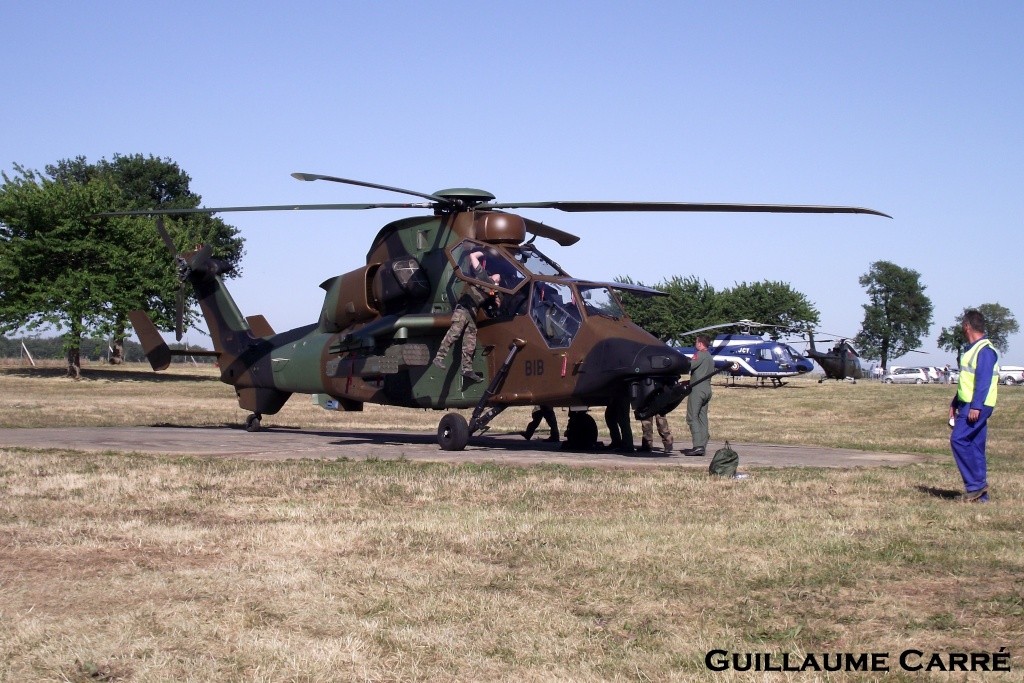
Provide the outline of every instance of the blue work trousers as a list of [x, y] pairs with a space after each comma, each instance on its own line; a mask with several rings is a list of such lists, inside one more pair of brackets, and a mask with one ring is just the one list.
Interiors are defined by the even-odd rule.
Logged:
[[972, 492], [987, 487], [987, 467], [985, 450], [987, 434], [987, 422], [993, 411], [993, 407], [982, 407], [979, 419], [972, 424], [967, 421], [970, 405], [963, 405], [958, 408], [953, 429], [950, 438], [951, 449], [956, 463], [963, 479], [966, 492]]

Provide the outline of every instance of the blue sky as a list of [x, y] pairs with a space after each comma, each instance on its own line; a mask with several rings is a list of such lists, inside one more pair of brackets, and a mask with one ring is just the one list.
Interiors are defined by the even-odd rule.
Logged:
[[[169, 4], [126, 2], [14, 2], [0, 8], [3, 105], [0, 109], [0, 168], [10, 171], [16, 162], [36, 169], [63, 158], [142, 153], [172, 158], [186, 170], [206, 205], [403, 201], [399, 196], [367, 189], [292, 180], [293, 170], [336, 175], [428, 192], [455, 185], [485, 188], [501, 201], [626, 200], [844, 204], [876, 208], [894, 217], [523, 212], [583, 238], [575, 247], [541, 246], [573, 275], [603, 280], [626, 274], [650, 284], [675, 275], [701, 277], [718, 288], [768, 279], [788, 282], [818, 306], [823, 331], [855, 335], [867, 297], [857, 279], [879, 258], [919, 271], [936, 310], [926, 356], [911, 356], [903, 364], [953, 360], [935, 347], [935, 337], [967, 306], [998, 301], [1024, 322], [1022, 210], [1024, 202], [1024, 2], [775, 3], [393, 2], [224, 3], [187, 1]], [[383, 223], [412, 213], [384, 211], [224, 215], [247, 239], [244, 275], [229, 285], [244, 313], [263, 313], [278, 330], [314, 321], [322, 304], [320, 281], [362, 265], [370, 240]], [[1023, 333], [1012, 338], [1005, 362], [1024, 364]]]

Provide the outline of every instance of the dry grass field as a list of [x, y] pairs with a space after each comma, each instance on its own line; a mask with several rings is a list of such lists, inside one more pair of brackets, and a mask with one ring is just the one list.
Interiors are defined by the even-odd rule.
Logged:
[[[748, 680], [873, 680], [883, 673], [709, 671], [704, 658], [710, 650], [771, 655], [771, 664], [804, 662], [804, 655], [887, 653], [888, 680], [1024, 680], [1024, 451], [1024, 387], [1003, 387], [988, 439], [992, 503], [968, 506], [954, 501], [961, 482], [951, 459], [907, 467], [842, 470], [816, 468], [750, 469], [751, 479], [716, 481], [693, 469], [634, 470], [335, 460], [258, 462], [0, 449], [0, 681], [77, 681]], [[949, 452], [945, 415], [951, 387], [798, 382], [776, 390], [716, 385], [710, 413], [713, 438], [938, 454]], [[0, 428], [69, 425], [215, 425], [241, 423], [246, 416], [210, 369], [182, 369], [157, 378], [146, 367], [86, 368], [83, 381], [65, 380], [58, 369], [0, 368]], [[367, 406], [365, 413], [326, 413], [300, 395], [264, 425], [312, 428], [435, 429], [438, 413]], [[935, 666], [960, 653], [995, 653], [1009, 653], [1010, 672], [941, 674]], [[500, 416], [494, 431], [521, 430], [529, 411], [515, 408]], [[898, 656], [909, 649], [923, 652], [906, 663], [925, 666], [935, 653], [931, 674], [903, 671]], [[678, 439], [687, 440], [684, 416], [670, 417]]]

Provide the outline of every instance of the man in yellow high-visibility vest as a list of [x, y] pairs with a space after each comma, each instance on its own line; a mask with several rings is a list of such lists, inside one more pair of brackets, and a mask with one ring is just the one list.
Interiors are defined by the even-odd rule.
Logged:
[[962, 322], [962, 329], [970, 345], [961, 358], [957, 393], [952, 400], [949, 415], [954, 424], [950, 439], [953, 455], [965, 485], [964, 502], [988, 502], [987, 464], [985, 450], [987, 434], [987, 422], [993, 411], [997, 400], [999, 373], [999, 354], [985, 335], [985, 319], [979, 311], [972, 309], [965, 312]]

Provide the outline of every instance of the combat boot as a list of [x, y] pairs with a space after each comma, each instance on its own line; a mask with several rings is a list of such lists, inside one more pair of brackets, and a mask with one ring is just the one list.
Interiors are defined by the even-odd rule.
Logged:
[[642, 439], [641, 444], [637, 450], [639, 452], [651, 452], [652, 450], [651, 444], [649, 443], [647, 439]]
[[673, 451], [673, 446], [674, 444], [672, 439], [667, 439], [669, 440], [664, 441], [664, 450], [665, 454], [671, 454]]

